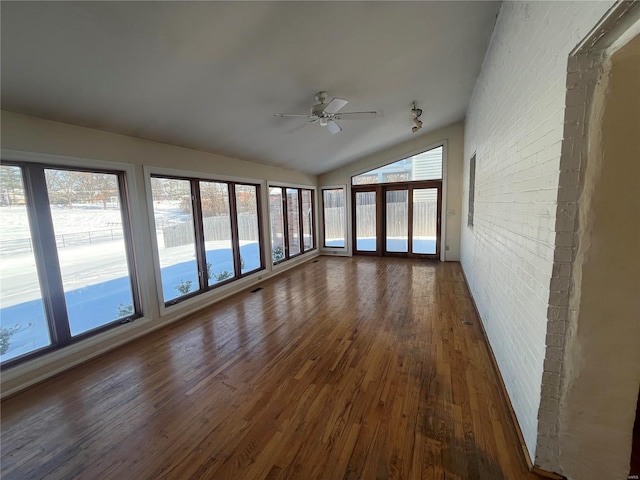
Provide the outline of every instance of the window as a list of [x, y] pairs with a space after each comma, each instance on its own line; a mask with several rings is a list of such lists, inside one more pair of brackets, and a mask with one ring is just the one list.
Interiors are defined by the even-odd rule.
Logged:
[[288, 188], [286, 191], [286, 210], [287, 216], [289, 255], [292, 256], [299, 254], [301, 251], [300, 236], [301, 238], [301, 231], [299, 209], [299, 199], [298, 190]]
[[85, 336], [140, 317], [140, 307], [135, 276], [124, 172], [117, 171], [83, 170], [37, 164], [12, 164], [8, 162], [0, 167], [1, 198], [0, 203], [0, 220], [3, 226], [0, 236], [1, 275], [0, 294], [0, 356], [3, 366], [31, 357], [38, 353], [63, 347]]
[[254, 185], [235, 185], [237, 219], [238, 233], [240, 248], [239, 262], [241, 276], [263, 268], [261, 250], [258, 199], [258, 187]]
[[323, 204], [324, 238], [324, 247], [332, 247], [345, 248], [345, 195], [344, 188], [329, 188], [322, 190]]
[[208, 287], [224, 281], [234, 276], [235, 267], [231, 229], [232, 225], [230, 210], [229, 191], [229, 186], [225, 183], [206, 181], [199, 181], [205, 248], [206, 266]]
[[352, 177], [352, 185], [353, 249], [355, 254], [386, 256], [399, 256], [415, 258], [439, 258], [441, 242], [442, 186], [444, 146], [438, 146], [427, 151]]
[[308, 251], [314, 248], [315, 242], [313, 215], [313, 198], [311, 190], [301, 189], [301, 209], [302, 221], [303, 243], [303, 247], [304, 251]]
[[314, 209], [314, 203], [313, 190], [301, 188], [285, 187], [277, 187], [271, 186], [269, 192], [272, 256], [273, 263], [276, 264], [311, 250], [315, 249], [315, 239], [314, 230], [315, 226], [313, 213]]
[[152, 193], [160, 266], [163, 295], [165, 303], [199, 289], [199, 272], [196, 257], [196, 248], [191, 187], [191, 183], [187, 180], [164, 178], [152, 178]]
[[474, 218], [475, 180], [476, 166], [476, 155], [474, 154], [470, 160], [469, 188], [469, 193], [468, 216], [468, 226], [471, 227], [473, 226]]
[[352, 177], [352, 185], [361, 185], [400, 182], [434, 180], [442, 179], [442, 171], [444, 147], [440, 146], [421, 153], [398, 161]]
[[280, 187], [276, 188], [271, 187], [270, 190], [269, 202], [270, 208], [271, 232], [272, 236], [271, 247], [273, 262], [277, 263], [285, 258], [284, 220], [283, 209], [283, 203], [282, 190]]
[[0, 220], [3, 226], [0, 230], [0, 270], [1, 274], [0, 291], [1, 306], [0, 313], [0, 360], [5, 361], [51, 345], [51, 338], [35, 263], [35, 258], [21, 171], [19, 167], [2, 165], [0, 169], [1, 194], [0, 211]]
[[150, 179], [164, 303], [169, 305], [237, 279], [263, 268], [262, 254], [260, 246], [261, 232], [259, 217], [259, 186], [255, 185], [199, 179], [152, 175]]

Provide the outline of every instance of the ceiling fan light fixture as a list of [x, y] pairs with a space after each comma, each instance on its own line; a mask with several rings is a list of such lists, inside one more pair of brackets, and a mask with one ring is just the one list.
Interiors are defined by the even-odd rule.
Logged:
[[332, 134], [336, 134], [342, 131], [342, 127], [335, 122], [335, 120], [350, 119], [366, 119], [375, 118], [377, 112], [373, 111], [341, 112], [341, 110], [349, 101], [336, 97], [327, 103], [328, 95], [326, 91], [320, 91], [315, 94], [315, 98], [318, 104], [312, 106], [309, 114], [287, 113], [278, 113], [274, 116], [281, 118], [294, 117], [307, 119], [307, 122], [284, 133], [294, 133], [306, 126], [314, 123], [318, 123], [322, 126], [327, 128]]

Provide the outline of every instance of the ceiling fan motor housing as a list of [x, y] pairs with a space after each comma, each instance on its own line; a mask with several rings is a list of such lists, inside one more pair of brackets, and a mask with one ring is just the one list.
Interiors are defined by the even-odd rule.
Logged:
[[324, 103], [320, 103], [311, 107], [311, 115], [320, 117], [325, 116], [324, 111], [328, 105]]

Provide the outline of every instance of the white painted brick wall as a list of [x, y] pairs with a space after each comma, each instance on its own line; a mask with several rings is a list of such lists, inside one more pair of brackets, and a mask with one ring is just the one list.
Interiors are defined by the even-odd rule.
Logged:
[[[554, 406], [552, 401], [541, 405], [541, 386], [544, 381], [553, 393], [555, 363], [555, 343], [559, 343], [556, 356], [562, 356], [563, 332], [547, 331], [547, 317], [558, 313], [549, 307], [552, 273], [561, 278], [563, 272], [553, 272], [556, 236], [556, 214], [564, 122], [568, 55], [611, 6], [613, 2], [504, 2], [501, 8], [495, 29], [467, 115], [465, 135], [464, 207], [468, 205], [469, 158], [476, 152], [475, 214], [473, 229], [466, 226], [467, 211], [463, 215], [461, 261], [524, 436], [531, 458], [535, 458], [539, 410], [541, 415], [554, 416]], [[559, 278], [554, 278], [554, 290], [564, 291], [566, 287]], [[545, 365], [545, 351], [548, 345], [550, 349]], [[541, 424], [547, 428], [549, 423], [541, 417]], [[567, 299], [554, 299], [557, 306]], [[559, 236], [558, 241], [569, 241]]]

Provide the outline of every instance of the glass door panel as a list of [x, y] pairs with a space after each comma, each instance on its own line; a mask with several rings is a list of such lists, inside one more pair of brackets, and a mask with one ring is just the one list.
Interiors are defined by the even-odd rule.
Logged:
[[402, 253], [408, 253], [408, 248], [409, 226], [408, 217], [409, 199], [408, 190], [387, 190], [385, 194], [386, 228], [386, 240], [385, 247], [387, 252]]
[[438, 188], [413, 189], [413, 216], [412, 253], [419, 254], [436, 254], [437, 236], [438, 195]]
[[345, 237], [345, 206], [344, 189], [340, 188], [336, 189], [322, 189], [323, 201], [324, 240], [324, 247], [338, 247], [343, 248], [346, 246]]
[[374, 252], [377, 250], [376, 245], [377, 236], [376, 235], [376, 191], [367, 191], [365, 192], [355, 192], [356, 248], [357, 251]]

